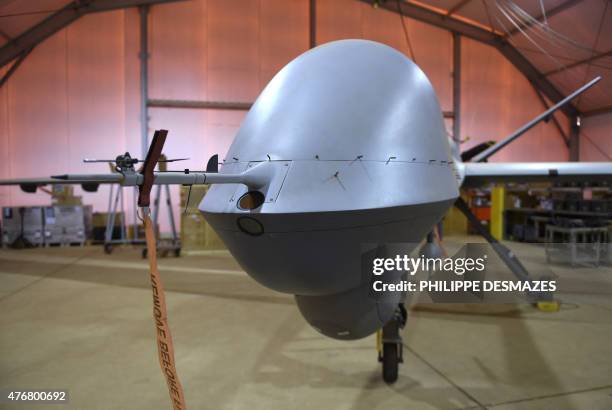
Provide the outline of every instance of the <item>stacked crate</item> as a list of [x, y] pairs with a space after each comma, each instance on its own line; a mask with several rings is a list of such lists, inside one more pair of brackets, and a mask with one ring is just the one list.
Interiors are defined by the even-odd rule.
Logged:
[[85, 214], [83, 206], [73, 205], [53, 205], [44, 208], [45, 240], [45, 244], [50, 245], [66, 245], [77, 244], [82, 245], [85, 243], [87, 230], [85, 224]]
[[2, 240], [5, 246], [10, 246], [20, 237], [23, 227], [23, 236], [25, 240], [33, 245], [39, 246], [44, 244], [44, 239], [43, 235], [44, 229], [42, 213], [42, 207], [3, 207], [2, 213], [3, 217]]

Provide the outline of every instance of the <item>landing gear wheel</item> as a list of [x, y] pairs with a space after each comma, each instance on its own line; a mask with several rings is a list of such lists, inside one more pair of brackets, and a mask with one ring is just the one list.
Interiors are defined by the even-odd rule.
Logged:
[[392, 384], [396, 382], [398, 378], [399, 360], [398, 350], [398, 346], [394, 343], [383, 343], [382, 362], [382, 366], [383, 380], [388, 384]]
[[176, 248], [174, 251], [175, 258], [176, 257], [180, 257], [181, 253], [181, 248], [179, 247], [180, 248]]
[[377, 336], [377, 343], [379, 347], [379, 360], [382, 364], [382, 372], [383, 380], [388, 384], [392, 384], [396, 382], [398, 378], [399, 363], [403, 363], [403, 343], [400, 330], [405, 326], [407, 319], [407, 312], [403, 304], [399, 304], [392, 319], [386, 324]]
[[104, 252], [107, 254], [111, 254], [113, 250], [113, 248], [112, 244], [108, 243], [107, 243], [105, 244], [104, 245]]
[[146, 247], [142, 249], [142, 258], [145, 259], [147, 258], [148, 254], [148, 250]]

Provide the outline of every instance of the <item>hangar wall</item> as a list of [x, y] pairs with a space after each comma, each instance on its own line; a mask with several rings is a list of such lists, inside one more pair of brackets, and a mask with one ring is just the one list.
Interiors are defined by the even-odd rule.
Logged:
[[[47, 176], [65, 171], [83, 172], [82, 158], [115, 156], [126, 149], [125, 109], [127, 105], [125, 84], [126, 76], [124, 48], [125, 37], [123, 11], [88, 16], [79, 20], [51, 37], [35, 48], [0, 91], [0, 160], [1, 178]], [[24, 194], [18, 188], [2, 187], [0, 198], [1, 204], [46, 204], [51, 201], [46, 194]], [[108, 172], [108, 167], [104, 164], [87, 165], [87, 170], [93, 172]], [[92, 197], [97, 205], [104, 204], [107, 195], [96, 194]]]
[[[136, 8], [86, 16], [45, 41], [34, 50], [0, 92], [0, 178], [41, 176], [62, 172], [106, 172], [105, 164], [83, 165], [80, 160], [87, 157], [110, 158], [126, 150], [139, 155], [139, 17]], [[300, 0], [234, 0], [231, 6], [220, 0], [195, 0], [152, 7], [150, 18], [150, 97], [164, 99], [231, 101], [252, 101], [278, 69], [308, 48], [308, 2]], [[463, 38], [462, 57], [462, 138], [469, 136], [466, 147], [485, 140], [501, 138], [544, 109], [530, 84], [504, 57], [492, 48]], [[152, 108], [150, 112], [150, 129], [165, 128], [171, 130], [166, 152], [171, 157], [189, 156], [190, 160], [176, 167], [201, 169], [210, 155], [225, 153], [245, 113], [234, 111]], [[399, 16], [353, 0], [318, 0], [317, 5], [317, 44], [343, 38], [366, 38], [386, 43], [409, 55]], [[430, 78], [439, 96], [443, 111], [452, 111], [452, 38], [451, 33], [405, 18], [417, 62]], [[568, 152], [554, 126], [550, 123], [541, 125], [498, 155], [494, 160], [567, 161]], [[50, 202], [45, 194], [27, 195], [15, 189], [1, 188], [0, 195], [1, 204], [42, 204]], [[93, 203], [97, 210], [105, 210], [108, 190], [102, 188], [99, 194], [86, 194], [86, 203]], [[587, 121], [596, 139], [605, 125], [611, 126], [607, 116]], [[582, 156], [597, 161], [597, 153], [583, 143]]]
[[612, 127], [612, 114], [604, 114], [585, 118], [580, 141], [580, 158], [584, 161], [611, 161], [612, 147], [612, 137], [611, 133]]

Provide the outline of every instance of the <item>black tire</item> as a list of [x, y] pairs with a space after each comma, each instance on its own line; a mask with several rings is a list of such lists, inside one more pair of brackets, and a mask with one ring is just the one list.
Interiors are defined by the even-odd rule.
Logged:
[[180, 257], [181, 253], [181, 248], [176, 248], [174, 251], [175, 258], [176, 257]]
[[383, 379], [387, 384], [392, 384], [396, 382], [398, 378], [399, 357], [398, 356], [398, 346], [394, 343], [383, 343], [382, 365]]
[[113, 248], [112, 244], [106, 243], [108, 244], [104, 244], [104, 252], [107, 254], [111, 254], [113, 249]]
[[142, 258], [145, 259], [147, 258], [148, 254], [148, 250], [145, 246], [145, 248], [143, 248], [142, 253]]

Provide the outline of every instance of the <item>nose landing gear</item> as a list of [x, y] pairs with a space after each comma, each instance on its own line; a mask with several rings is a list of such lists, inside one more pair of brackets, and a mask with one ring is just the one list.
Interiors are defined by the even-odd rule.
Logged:
[[383, 380], [388, 384], [392, 384], [396, 382], [398, 377], [398, 373], [399, 363], [403, 363], [403, 343], [400, 331], [404, 328], [407, 320], [407, 311], [404, 305], [400, 303], [397, 308], [393, 317], [382, 329], [377, 331], [377, 339], [378, 361], [382, 363], [382, 372]]

